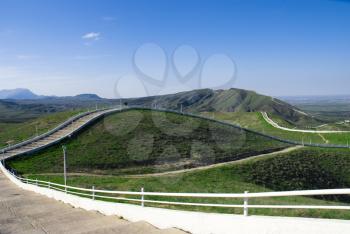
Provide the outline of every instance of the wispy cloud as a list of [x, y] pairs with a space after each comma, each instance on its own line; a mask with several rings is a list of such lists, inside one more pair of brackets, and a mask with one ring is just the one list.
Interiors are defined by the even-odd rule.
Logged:
[[14, 31], [9, 29], [5, 29], [7, 30], [0, 30], [0, 37], [10, 36], [10, 35], [14, 34]]
[[113, 55], [111, 55], [105, 54], [107, 55], [78, 55], [73, 58], [76, 60], [88, 60], [99, 59], [107, 57], [111, 57]]
[[100, 33], [98, 32], [91, 32], [84, 34], [82, 37], [82, 39], [86, 40], [95, 41], [99, 40], [100, 38]]
[[30, 60], [39, 58], [39, 56], [35, 55], [21, 54], [20, 54], [16, 56], [18, 58], [16, 59], [23, 60]]
[[7, 79], [11, 79], [20, 77], [23, 73], [22, 69], [18, 68], [19, 67], [10, 66], [6, 66], [4, 67], [0, 67], [0, 80]]
[[115, 21], [115, 17], [109, 16], [105, 16], [101, 18], [103, 19], [101, 20], [106, 21]]

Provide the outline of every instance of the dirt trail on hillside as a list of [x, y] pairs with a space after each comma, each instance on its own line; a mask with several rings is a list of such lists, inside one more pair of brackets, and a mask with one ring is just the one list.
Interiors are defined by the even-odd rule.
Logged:
[[318, 134], [327, 145], [329, 142], [322, 134], [318, 133]]
[[302, 148], [305, 146], [294, 146], [292, 147], [286, 148], [286, 149], [270, 153], [258, 155], [243, 159], [239, 160], [221, 163], [205, 166], [187, 169], [173, 171], [158, 173], [150, 174], [130, 175], [123, 176], [121, 177], [128, 178], [138, 178], [151, 177], [167, 175], [174, 175], [183, 173], [196, 171], [209, 169], [219, 167], [226, 165], [230, 165], [242, 163], [253, 159], [270, 156], [288, 153]]
[[[251, 160], [264, 157], [276, 155], [281, 154], [285, 154], [302, 148], [305, 146], [294, 146], [278, 151], [277, 151], [270, 153], [253, 156], [239, 160], [221, 163], [214, 164], [210, 165], [187, 169], [171, 171], [158, 173], [148, 174], [126, 175], [119, 175], [120, 177], [127, 178], [138, 178], [151, 177], [167, 175], [174, 175], [183, 173], [196, 171], [209, 169], [219, 167], [226, 165], [230, 165], [242, 163]], [[94, 174], [90, 173], [67, 173], [68, 175], [75, 176], [105, 176], [103, 177], [114, 176], [112, 175]], [[38, 175], [62, 175], [62, 173], [42, 173], [40, 174], [35, 174]]]

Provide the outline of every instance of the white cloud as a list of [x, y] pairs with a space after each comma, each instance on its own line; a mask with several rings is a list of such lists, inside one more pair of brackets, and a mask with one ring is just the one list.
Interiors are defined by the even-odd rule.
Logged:
[[89, 32], [82, 36], [82, 39], [94, 41], [96, 41], [100, 39], [100, 33], [96, 32]]

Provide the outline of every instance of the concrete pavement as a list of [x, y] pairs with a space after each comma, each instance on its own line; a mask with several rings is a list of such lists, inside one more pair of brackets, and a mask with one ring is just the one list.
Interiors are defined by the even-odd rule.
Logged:
[[19, 155], [32, 153], [38, 150], [43, 149], [51, 145], [55, 144], [64, 139], [72, 135], [93, 121], [107, 114], [113, 113], [120, 110], [118, 109], [108, 109], [106, 110], [101, 110], [87, 114], [74, 120], [75, 121], [68, 122], [68, 125], [62, 128], [56, 130], [50, 134], [43, 137], [33, 139], [25, 144], [21, 146], [17, 147], [13, 149], [5, 149], [3, 153], [0, 156], [1, 159], [5, 159], [13, 157]]
[[15, 185], [0, 172], [0, 234], [17, 233], [24, 233], [28, 234], [35, 233], [107, 233], [130, 234], [183, 234], [184, 232], [174, 229], [170, 229], [160, 230], [145, 222], [138, 222], [132, 223], [114, 216], [105, 216], [101, 214], [71, 207], [71, 206], [32, 192], [23, 190]]

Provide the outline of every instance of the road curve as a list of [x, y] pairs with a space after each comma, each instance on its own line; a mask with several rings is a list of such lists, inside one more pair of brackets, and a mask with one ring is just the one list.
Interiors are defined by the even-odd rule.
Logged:
[[7, 159], [16, 156], [25, 154], [29, 154], [48, 147], [61, 141], [64, 139], [69, 137], [77, 132], [92, 122], [101, 117], [107, 114], [115, 112], [120, 111], [119, 107], [114, 109], [108, 109], [98, 110], [81, 114], [77, 116], [73, 117], [60, 125], [56, 128], [44, 134], [29, 140], [7, 148], [1, 150], [2, 154], [0, 154], [0, 159]]
[[265, 121], [274, 127], [279, 129], [292, 132], [309, 133], [321, 134], [324, 133], [350, 133], [350, 131], [328, 131], [310, 130], [292, 129], [283, 127], [279, 125], [270, 118], [266, 112], [261, 112], [262, 115]]
[[[88, 125], [92, 122], [108, 114], [116, 112], [125, 110], [138, 109], [145, 109], [152, 110], [154, 109], [146, 108], [130, 107], [122, 110], [118, 108], [98, 110], [85, 113], [79, 115], [71, 118], [49, 132], [29, 140], [25, 141], [13, 146], [2, 149], [0, 149], [0, 159], [2, 160], [11, 158], [17, 156], [26, 154], [30, 154], [48, 147], [58, 143], [64, 139], [69, 137], [76, 133]], [[333, 133], [336, 131], [314, 131], [302, 130], [290, 129], [281, 127], [269, 118], [266, 113], [262, 113], [265, 120], [273, 126], [284, 130], [291, 131], [300, 131], [318, 133]], [[208, 120], [215, 121], [224, 124], [240, 128], [261, 135], [283, 142], [296, 145], [301, 145], [301, 143], [285, 140], [275, 137], [259, 133], [258, 132], [223, 122], [207, 118], [203, 118]], [[317, 147], [332, 147], [347, 148], [350, 146], [339, 146], [317, 145]], [[190, 114], [180, 113], [185, 115], [199, 118], [203, 117]], [[157, 111], [164, 111], [177, 113], [176, 111], [162, 110], [157, 109]]]

